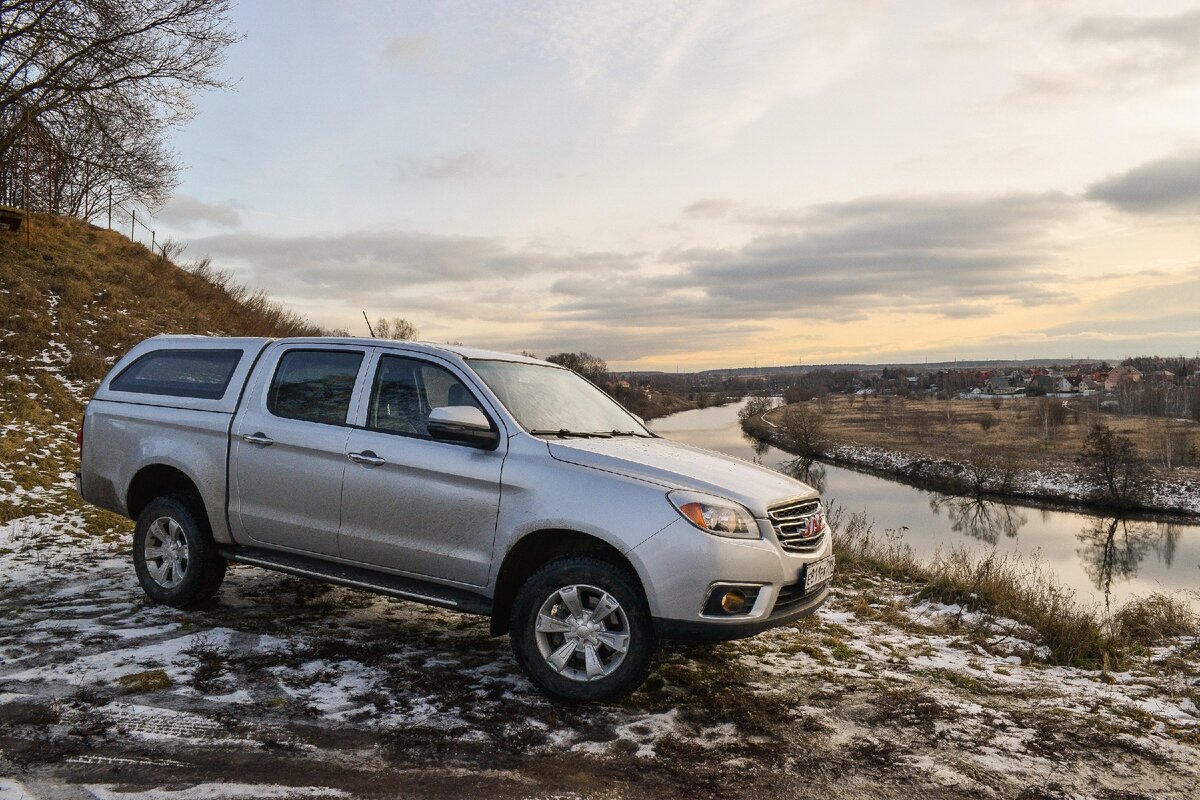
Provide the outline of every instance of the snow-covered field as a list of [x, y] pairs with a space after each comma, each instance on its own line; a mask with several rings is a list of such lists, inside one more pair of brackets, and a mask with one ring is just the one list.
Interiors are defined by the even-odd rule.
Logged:
[[1034, 635], [1014, 623], [912, 599], [913, 589], [859, 574], [814, 621], [712, 648], [668, 645], [645, 690], [616, 705], [577, 708], [554, 705], [540, 696], [516, 669], [504, 639], [489, 639], [484, 620], [310, 583], [246, 567], [233, 568], [217, 604], [202, 612], [184, 613], [147, 604], [125, 556], [127, 536], [121, 528], [87, 535], [77, 512], [20, 517], [0, 527], [0, 797], [190, 797], [343, 796], [522, 797], [886, 796], [1193, 797], [1200, 774], [1197, 642], [1180, 642], [1149, 655], [1143, 669], [1105, 674], [1042, 665]]

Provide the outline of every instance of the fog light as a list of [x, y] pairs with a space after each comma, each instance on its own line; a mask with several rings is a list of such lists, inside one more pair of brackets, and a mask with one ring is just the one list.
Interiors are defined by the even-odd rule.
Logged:
[[751, 585], [734, 585], [725, 584], [710, 587], [701, 615], [718, 618], [743, 617], [751, 614], [759, 596], [762, 587]]
[[721, 600], [721, 607], [727, 614], [735, 614], [741, 611], [745, 607], [747, 596], [741, 591], [736, 589], [732, 589], [723, 594]]

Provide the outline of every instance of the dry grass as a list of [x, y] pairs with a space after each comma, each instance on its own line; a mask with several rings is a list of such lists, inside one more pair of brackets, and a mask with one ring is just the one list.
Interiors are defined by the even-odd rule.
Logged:
[[1166, 639], [1187, 636], [1200, 636], [1200, 617], [1181, 599], [1159, 594], [1132, 600], [1115, 613], [1112, 620], [1114, 629], [1122, 639], [1142, 645], [1152, 645]]
[[858, 570], [881, 573], [891, 578], [913, 582], [918, 598], [926, 598], [1018, 621], [1036, 632], [1049, 652], [1048, 663], [1089, 668], [1107, 668], [1122, 665], [1138, 647], [1159, 643], [1176, 637], [1200, 635], [1197, 619], [1184, 600], [1160, 594], [1129, 601], [1109, 618], [1099, 606], [1082, 605], [1075, 600], [1074, 594], [1041, 565], [1019, 557], [992, 552], [981, 556], [959, 548], [923, 562], [896, 532], [875, 533], [863, 514], [848, 514], [837, 508], [829, 514], [839, 564], [852, 572]]
[[52, 339], [63, 343], [71, 357], [63, 374], [73, 380], [93, 382], [102, 377], [115, 358], [146, 337], [162, 333], [206, 333], [255, 336], [312, 335], [321, 330], [287, 308], [230, 280], [202, 260], [192, 272], [156, 255], [118, 233], [94, 227], [73, 218], [40, 216], [35, 217], [33, 247], [26, 246], [24, 233], [0, 232], [0, 339], [0, 374], [20, 373], [13, 365], [38, 356]]
[[[962, 461], [965, 454], [984, 454], [995, 462], [1011, 464], [1022, 470], [1044, 467], [1050, 464], [1075, 464], [1094, 418], [1079, 400], [1068, 401], [1068, 408], [1060, 425], [1048, 428], [1040, 423], [1039, 398], [1012, 399], [993, 404], [986, 400], [941, 400], [926, 398], [829, 396], [818, 402], [824, 412], [824, 432], [831, 445], [853, 445], [888, 448], [938, 460]], [[1200, 454], [1200, 422], [1159, 418], [1122, 417], [1105, 414], [1103, 420], [1119, 433], [1129, 435], [1136, 443], [1141, 457], [1153, 464], [1159, 464], [1165, 443], [1174, 438], [1186, 443], [1182, 450]], [[1200, 466], [1195, 464], [1179, 467], [1172, 462], [1177, 477], [1191, 476], [1200, 481]], [[770, 418], [777, 423], [782, 410], [776, 410]]]

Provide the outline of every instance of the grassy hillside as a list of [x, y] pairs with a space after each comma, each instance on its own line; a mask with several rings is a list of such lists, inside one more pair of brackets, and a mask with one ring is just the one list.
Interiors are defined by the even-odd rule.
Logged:
[[195, 272], [184, 269], [121, 235], [71, 218], [36, 216], [32, 247], [27, 246], [25, 232], [0, 231], [0, 522], [69, 500], [70, 475], [75, 460], [74, 435], [84, 402], [114, 361], [136, 342], [158, 333], [200, 333], [274, 336], [316, 334], [321, 330], [261, 293], [252, 293], [203, 265]]

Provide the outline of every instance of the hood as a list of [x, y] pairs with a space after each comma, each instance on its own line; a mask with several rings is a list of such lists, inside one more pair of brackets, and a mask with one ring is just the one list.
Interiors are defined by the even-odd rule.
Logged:
[[783, 499], [817, 497], [818, 493], [809, 486], [772, 470], [734, 457], [661, 438], [614, 437], [603, 439], [569, 439], [548, 441], [550, 454], [557, 460], [607, 471], [659, 484], [668, 489], [685, 489], [705, 492], [736, 501], [747, 507], [756, 518], [766, 517], [767, 507]]

